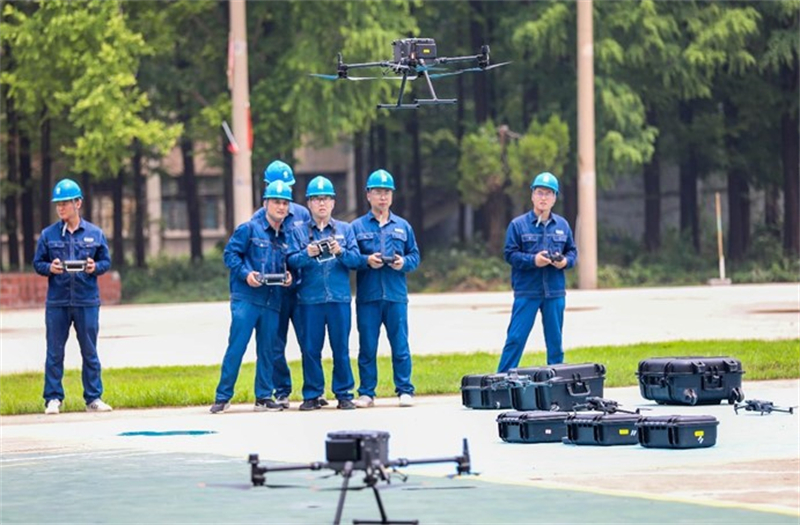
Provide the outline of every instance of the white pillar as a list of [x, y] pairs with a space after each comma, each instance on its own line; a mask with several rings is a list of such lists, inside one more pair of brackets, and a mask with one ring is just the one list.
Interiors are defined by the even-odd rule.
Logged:
[[248, 63], [246, 32], [246, 8], [244, 0], [230, 0], [230, 26], [233, 45], [234, 62], [232, 98], [233, 114], [233, 132], [239, 151], [233, 155], [233, 187], [234, 223], [238, 225], [249, 220], [253, 212], [253, 199], [251, 153], [248, 134], [249, 120], [249, 86]]
[[577, 59], [578, 73], [578, 213], [576, 231], [578, 250], [578, 276], [580, 289], [597, 289], [597, 224], [596, 199], [595, 142], [593, 48], [593, 25], [592, 21], [593, 7], [593, 0], [578, 0], [577, 5], [578, 39]]

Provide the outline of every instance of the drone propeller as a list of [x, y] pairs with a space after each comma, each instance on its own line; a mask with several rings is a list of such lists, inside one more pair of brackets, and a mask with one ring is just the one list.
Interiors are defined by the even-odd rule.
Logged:
[[337, 80], [341, 78], [337, 75], [323, 74], [310, 73], [309, 76], [320, 78], [328, 80]]
[[485, 71], [510, 64], [512, 62], [508, 61], [509, 62], [504, 62], [490, 65], [485, 67], [475, 67], [444, 73], [440, 73], [430, 74], [428, 78], [432, 79], [458, 75], [468, 72], [478, 72]]
[[[350, 77], [352, 76], [342, 77], [338, 75], [324, 74], [320, 74], [312, 73], [308, 75], [312, 77], [321, 78], [327, 80], [349, 80], [353, 81], [376, 80], [403, 80], [403, 77], [393, 76], [382, 76], [360, 77]], [[407, 81], [415, 80], [417, 77], [417, 75], [405, 77]]]

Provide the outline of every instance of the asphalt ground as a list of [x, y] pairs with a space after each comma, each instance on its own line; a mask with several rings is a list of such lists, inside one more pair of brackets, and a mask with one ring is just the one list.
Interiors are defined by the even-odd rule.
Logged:
[[[465, 409], [457, 396], [421, 397], [414, 408], [398, 408], [394, 399], [379, 399], [377, 408], [344, 412], [331, 408], [313, 412], [254, 413], [251, 406], [240, 405], [223, 415], [209, 415], [207, 407], [147, 410], [120, 410], [107, 414], [68, 413], [53, 417], [38, 414], [0, 418], [0, 522], [38, 523], [162, 523], [217, 522], [319, 523], [331, 521], [338, 492], [315, 489], [336, 488], [342, 478], [319, 479], [322, 472], [268, 474], [268, 482], [301, 484], [301, 488], [243, 490], [250, 478], [246, 455], [257, 452], [268, 463], [306, 463], [324, 460], [326, 433], [337, 430], [388, 430], [390, 457], [415, 459], [457, 455], [467, 437], [477, 477], [447, 479], [455, 468], [449, 464], [421, 465], [403, 469], [410, 477], [407, 485], [394, 481], [401, 488], [381, 491], [390, 519], [416, 519], [429, 523], [800, 523], [800, 415], [736, 413], [726, 404], [697, 407], [666, 407], [642, 399], [637, 388], [619, 388], [603, 393], [627, 407], [651, 409], [645, 415], [709, 414], [721, 421], [715, 447], [691, 450], [655, 450], [636, 446], [590, 447], [559, 444], [507, 444], [497, 438], [497, 412]], [[691, 354], [691, 339], [797, 337], [800, 324], [800, 286], [786, 285], [569, 292], [565, 336], [567, 347], [684, 339]], [[150, 364], [218, 364], [227, 334], [227, 304], [104, 307], [101, 311], [101, 358], [105, 366], [144, 366]], [[411, 297], [412, 353], [500, 350], [511, 305], [511, 294], [453, 294]], [[43, 311], [2, 312], [2, 372], [39, 368], [43, 357]], [[768, 399], [783, 407], [800, 405], [800, 380], [743, 383], [747, 399]], [[343, 524], [355, 518], [378, 519], [375, 503], [368, 491], [348, 492]], [[529, 343], [530, 349], [543, 349], [541, 334], [535, 330]]]

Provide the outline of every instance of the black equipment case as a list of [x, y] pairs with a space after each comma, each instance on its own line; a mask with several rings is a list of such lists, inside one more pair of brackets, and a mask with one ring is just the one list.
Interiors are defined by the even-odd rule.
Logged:
[[585, 403], [587, 398], [593, 396], [602, 398], [605, 373], [605, 365], [594, 363], [561, 364], [544, 367], [518, 368], [510, 370], [509, 379], [512, 384], [511, 393], [512, 406], [516, 410], [535, 410], [570, 411], [577, 405]]
[[650, 416], [642, 418], [637, 424], [639, 442], [642, 446], [650, 448], [669, 448], [678, 449], [711, 447], [716, 444], [718, 420], [714, 416], [706, 415], [687, 415], [679, 416], [672, 415], [668, 416]]
[[499, 436], [503, 441], [511, 443], [536, 443], [561, 442], [566, 435], [566, 427], [565, 423], [568, 413], [547, 411], [512, 411], [499, 414], [497, 418]]
[[642, 397], [655, 401], [660, 404], [680, 404], [685, 405], [708, 404], [718, 404], [725, 399], [731, 404], [742, 401], [745, 397], [741, 386], [743, 371], [741, 361], [730, 357], [664, 357], [647, 359], [640, 362], [637, 374]]
[[615, 413], [611, 414], [602, 414], [585, 412], [571, 414], [566, 418], [567, 435], [562, 442], [567, 444], [586, 445], [601, 445], [605, 446], [616, 445], [634, 445], [639, 443], [637, 424], [641, 416], [634, 414]]
[[462, 403], [464, 407], [479, 409], [507, 409], [512, 407], [511, 401], [510, 386], [508, 382], [508, 375], [504, 373], [498, 374], [480, 374], [466, 375], [462, 377], [461, 384]]

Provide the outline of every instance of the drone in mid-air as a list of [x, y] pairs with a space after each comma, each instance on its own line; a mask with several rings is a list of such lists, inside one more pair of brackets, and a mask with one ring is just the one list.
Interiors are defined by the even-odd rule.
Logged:
[[[311, 76], [331, 80], [338, 80], [342, 79], [355, 81], [372, 80], [401, 80], [400, 90], [396, 103], [390, 104], [377, 104], [380, 109], [416, 109], [423, 105], [438, 105], [455, 104], [457, 99], [439, 98], [435, 92], [432, 79], [463, 74], [469, 72], [482, 72], [509, 64], [510, 62], [490, 64], [490, 49], [488, 45], [482, 45], [479, 53], [475, 55], [448, 57], [437, 57], [437, 46], [435, 40], [430, 38], [406, 38], [393, 41], [393, 59], [384, 61], [348, 64], [343, 61], [342, 53], [338, 53], [336, 74], [322, 74], [312, 73]], [[425, 78], [431, 99], [416, 99], [411, 103], [402, 103], [407, 82], [421, 77]], [[378, 76], [353, 77], [349, 75], [350, 69], [383, 68], [383, 73]], [[473, 62], [474, 66], [461, 69], [449, 69], [450, 64]]]

